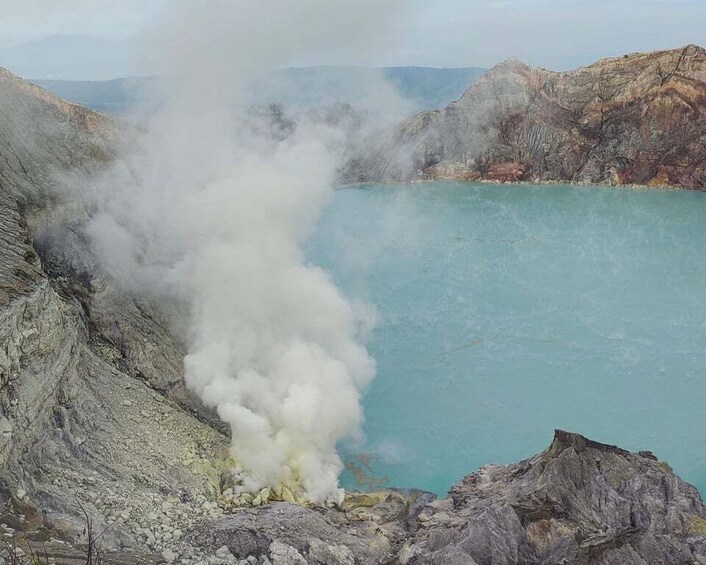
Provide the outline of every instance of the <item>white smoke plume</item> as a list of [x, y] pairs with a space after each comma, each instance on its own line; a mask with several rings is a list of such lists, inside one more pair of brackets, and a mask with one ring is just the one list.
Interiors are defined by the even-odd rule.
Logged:
[[376, 0], [243, 0], [173, 1], [169, 13], [145, 36], [146, 58], [170, 79], [159, 99], [167, 101], [138, 138], [136, 146], [109, 174], [96, 192], [96, 212], [88, 230], [108, 272], [133, 292], [148, 292], [178, 301], [188, 309], [186, 336], [189, 352], [184, 362], [187, 384], [232, 427], [232, 454], [245, 470], [244, 491], [287, 483], [313, 502], [339, 501], [338, 476], [343, 467], [335, 448], [339, 440], [358, 435], [362, 420], [360, 395], [374, 374], [374, 363], [359, 339], [363, 321], [323, 271], [306, 263], [301, 248], [333, 190], [340, 143], [337, 134], [328, 127], [302, 122], [282, 140], [237, 107], [252, 73], [293, 64], [320, 51], [330, 53], [343, 46], [364, 52], [381, 48], [397, 9], [396, 3]]

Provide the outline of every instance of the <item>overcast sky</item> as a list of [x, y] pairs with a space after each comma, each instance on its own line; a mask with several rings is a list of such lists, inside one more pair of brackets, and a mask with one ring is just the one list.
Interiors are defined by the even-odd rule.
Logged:
[[[360, 61], [355, 49], [336, 51], [335, 57], [326, 52], [297, 64], [359, 64], [445, 66], [489, 66], [513, 55], [531, 64], [561, 70], [589, 63], [600, 57], [639, 51], [676, 47], [689, 43], [706, 44], [706, 0], [405, 0], [389, 46], [381, 51], [376, 61]], [[131, 41], [168, 6], [169, 0], [0, 0], [0, 47], [42, 39], [55, 34], [77, 34]], [[207, 8], [209, 0], [194, 0]]]

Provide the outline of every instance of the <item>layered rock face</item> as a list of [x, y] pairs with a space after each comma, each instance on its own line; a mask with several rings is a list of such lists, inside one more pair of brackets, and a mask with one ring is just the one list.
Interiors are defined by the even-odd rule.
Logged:
[[[84, 508], [98, 531], [118, 518], [118, 522], [104, 535], [105, 546], [122, 552], [160, 550], [178, 527], [172, 523], [184, 516], [183, 525], [209, 514], [217, 504], [203, 506], [218, 489], [221, 467], [225, 466], [227, 439], [215, 428], [205, 424], [213, 418], [184, 388], [182, 374], [183, 348], [169, 331], [165, 315], [153, 303], [124, 294], [95, 269], [81, 226], [90, 211], [78, 196], [92, 177], [112, 161], [133, 133], [101, 115], [67, 103], [0, 70], [0, 523], [7, 525], [6, 538], [21, 545], [30, 541], [47, 545], [61, 563], [67, 558], [65, 542], [81, 545], [85, 532]], [[159, 541], [144, 518], [153, 510], [183, 499], [185, 504], [158, 524]]]
[[560, 563], [663, 564], [706, 563], [706, 511], [696, 491], [648, 453], [634, 454], [559, 431], [547, 452], [509, 467], [490, 466], [468, 476], [443, 501], [419, 490], [349, 493], [340, 508], [303, 507], [286, 488], [235, 497], [229, 482], [228, 440], [215, 419], [182, 385], [183, 345], [172, 329], [165, 306], [122, 291], [97, 268], [81, 228], [91, 211], [79, 195], [90, 188], [90, 179], [116, 158], [134, 133], [102, 116], [66, 103], [0, 70], [0, 436], [0, 533], [9, 545], [0, 547], [0, 556], [16, 564], [10, 550], [29, 559], [33, 552], [61, 563], [86, 563], [87, 540], [98, 536], [105, 563], [228, 563], [268, 565], [305, 564], [541, 564]]
[[424, 112], [405, 122], [388, 136], [373, 143], [350, 162], [343, 175], [346, 182], [422, 179], [455, 179], [509, 182], [571, 182], [597, 184], [669, 186], [697, 189], [706, 189], [706, 51], [700, 47], [691, 45], [680, 49], [602, 60], [588, 67], [562, 73], [529, 67], [517, 60], [509, 60], [493, 68], [458, 100], [442, 110]]
[[429, 504], [419, 515], [422, 527], [400, 554], [401, 563], [477, 564], [481, 565], [518, 563], [547, 564], [632, 564], [701, 563], [706, 560], [706, 540], [703, 536], [705, 509], [696, 490], [676, 477], [668, 466], [648, 452], [633, 454], [619, 448], [594, 442], [576, 434], [557, 431], [552, 444], [546, 451], [526, 461], [510, 466], [488, 466], [465, 478], [451, 490], [449, 498]]

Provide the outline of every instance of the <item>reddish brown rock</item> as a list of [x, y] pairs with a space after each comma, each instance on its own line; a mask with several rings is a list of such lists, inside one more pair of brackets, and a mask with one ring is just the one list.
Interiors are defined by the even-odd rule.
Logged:
[[678, 49], [602, 60], [588, 67], [561, 73], [530, 67], [516, 60], [508, 60], [492, 69], [457, 101], [440, 111], [424, 112], [403, 123], [395, 134], [374, 146], [375, 157], [359, 158], [346, 171], [347, 181], [379, 181], [442, 178], [512, 182], [521, 181], [666, 186], [700, 189], [706, 188], [706, 51], [700, 47], [691, 45]]

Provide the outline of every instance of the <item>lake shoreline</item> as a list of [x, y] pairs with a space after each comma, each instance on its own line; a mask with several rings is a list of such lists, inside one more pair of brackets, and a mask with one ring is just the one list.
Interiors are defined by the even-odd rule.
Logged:
[[451, 177], [441, 177], [437, 178], [430, 178], [406, 180], [394, 180], [368, 181], [356, 183], [341, 183], [334, 186], [335, 190], [379, 185], [390, 186], [417, 185], [431, 184], [442, 182], [453, 182], [471, 185], [524, 186], [564, 186], [611, 189], [645, 190], [654, 191], [670, 191], [701, 193], [706, 193], [706, 188], [701, 189], [667, 185], [625, 184], [595, 183], [588, 183], [556, 180], [540, 181], [501, 181], [485, 179], [475, 180]]

